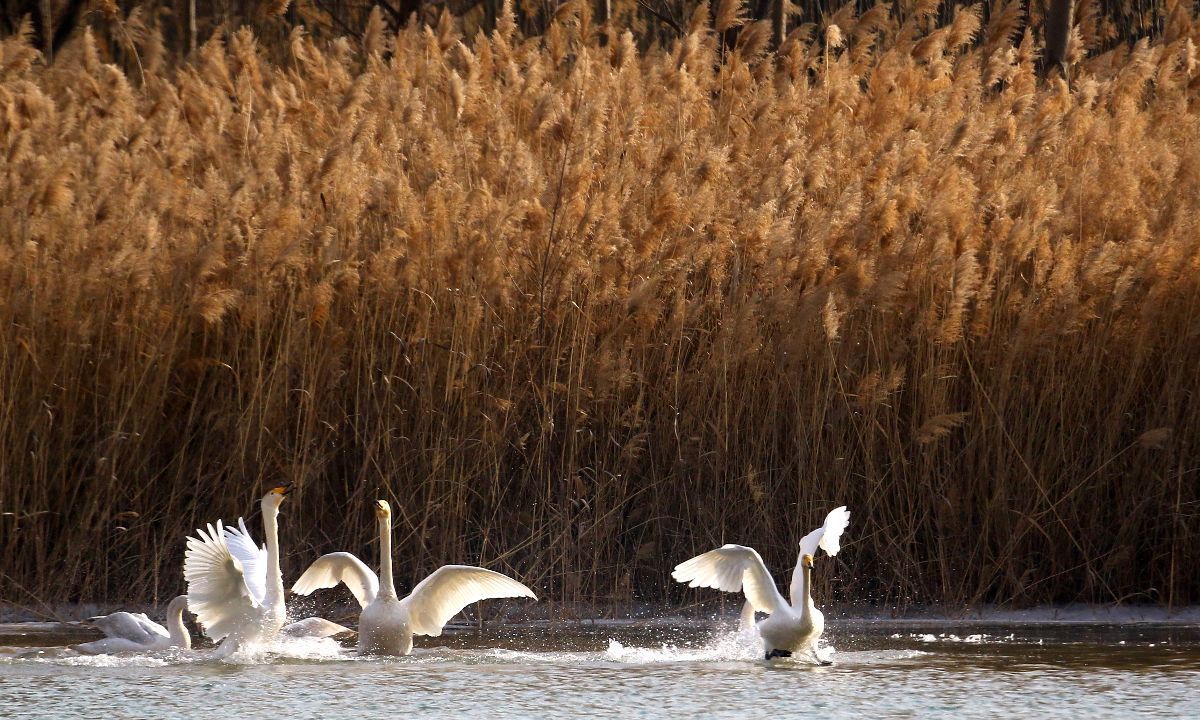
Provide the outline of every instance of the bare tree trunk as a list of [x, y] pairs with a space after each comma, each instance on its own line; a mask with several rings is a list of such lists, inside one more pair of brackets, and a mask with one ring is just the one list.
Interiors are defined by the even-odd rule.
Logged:
[[1051, 0], [1047, 12], [1044, 31], [1046, 47], [1046, 60], [1044, 69], [1045, 73], [1049, 73], [1051, 69], [1057, 65], [1066, 73], [1066, 52], [1073, 20], [1075, 0]]
[[787, 15], [786, 10], [787, 4], [787, 0], [774, 0], [772, 12], [773, 45], [776, 50], [780, 48], [787, 34]]
[[603, 32], [600, 36], [600, 42], [602, 46], [607, 45], [612, 35], [612, 29], [609, 24], [612, 16], [612, 9], [611, 0], [599, 0], [598, 15], [599, 24], [603, 26]]
[[53, 62], [54, 47], [54, 27], [52, 5], [51, 0], [40, 0], [39, 4], [41, 17], [43, 44], [43, 50], [45, 57], [46, 63], [49, 64]]
[[197, 43], [196, 10], [196, 0], [189, 0], [188, 7], [188, 50], [189, 56], [194, 55], [196, 51]]

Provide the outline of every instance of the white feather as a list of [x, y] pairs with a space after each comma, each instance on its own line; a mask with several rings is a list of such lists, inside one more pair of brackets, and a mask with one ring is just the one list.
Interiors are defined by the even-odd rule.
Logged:
[[147, 634], [153, 638], [169, 638], [170, 634], [165, 627], [149, 619], [147, 615], [143, 613], [135, 613], [133, 616], [135, 620], [143, 629]]
[[154, 636], [150, 634], [139, 620], [136, 615], [128, 612], [121, 611], [109, 615], [90, 618], [89, 623], [103, 632], [107, 638], [117, 638], [127, 640], [142, 645], [152, 642]]
[[822, 526], [812, 531], [800, 541], [800, 553], [815, 555], [818, 548], [824, 550], [829, 556], [835, 556], [840, 550], [840, 537], [848, 526], [850, 513], [845, 506], [841, 506], [828, 513]]
[[143, 651], [164, 649], [174, 647], [190, 648], [190, 639], [183, 624], [182, 615], [187, 603], [186, 595], [172, 600], [167, 609], [167, 622], [173, 629], [169, 630], [141, 613], [118, 612], [91, 618], [89, 623], [107, 635], [103, 639], [73, 646], [77, 651], [98, 654], [131, 651]]
[[299, 595], [308, 595], [318, 589], [335, 587], [339, 582], [344, 583], [357, 599], [362, 607], [366, 607], [378, 595], [379, 581], [377, 575], [353, 554], [346, 552], [336, 552], [324, 555], [317, 560], [301, 575], [292, 588], [292, 592]]
[[244, 580], [252, 596], [260, 605], [265, 601], [267, 576], [267, 550], [265, 546], [257, 546], [251, 537], [242, 518], [238, 518], [238, 528], [224, 527], [224, 537], [230, 553], [238, 560], [242, 567]]
[[774, 581], [758, 553], [754, 549], [734, 544], [728, 544], [677, 565], [672, 574], [677, 581], [688, 583], [690, 587], [707, 587], [729, 592], [743, 592], [756, 611], [768, 613], [778, 612], [786, 603], [775, 586]]
[[230, 551], [222, 522], [218, 521], [216, 527], [209, 523], [207, 532], [203, 529], [197, 529], [198, 538], [188, 537], [185, 556], [184, 573], [188, 587], [189, 609], [196, 615], [206, 634], [216, 642], [257, 618], [260, 605], [247, 585], [241, 563]]
[[528, 597], [536, 599], [535, 594], [523, 584], [500, 573], [477, 567], [454, 565], [448, 565], [440, 568], [419, 583], [401, 603], [407, 609], [410, 630], [415, 634], [434, 636], [439, 636], [446, 622], [468, 605], [486, 599], [513, 597]]
[[823, 549], [830, 556], [836, 555], [840, 550], [840, 537], [848, 526], [850, 513], [845, 506], [841, 506], [828, 513], [822, 526], [810, 532], [801, 539], [799, 554], [796, 567], [793, 571], [789, 592], [794, 604], [801, 595], [802, 576], [800, 565], [801, 558], [806, 554], [815, 556], [818, 549]]
[[300, 638], [323, 638], [346, 632], [352, 632], [350, 629], [328, 620], [317, 617], [310, 617], [284, 626], [280, 632], [285, 636]]

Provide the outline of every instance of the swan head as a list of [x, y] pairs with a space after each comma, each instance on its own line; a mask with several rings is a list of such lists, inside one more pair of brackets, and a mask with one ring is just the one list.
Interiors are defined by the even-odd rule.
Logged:
[[290, 484], [284, 483], [273, 488], [263, 497], [261, 502], [264, 510], [268, 509], [277, 511], [282, 503], [283, 500], [290, 490]]
[[804, 568], [808, 569], [812, 569], [814, 565], [814, 559], [812, 554], [804, 554], [801, 559], [801, 564]]
[[378, 520], [382, 520], [390, 518], [391, 514], [390, 504], [385, 500], [377, 500], [375, 506], [375, 514]]

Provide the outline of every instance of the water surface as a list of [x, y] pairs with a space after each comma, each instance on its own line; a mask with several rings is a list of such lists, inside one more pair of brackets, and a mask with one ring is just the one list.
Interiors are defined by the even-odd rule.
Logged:
[[81, 656], [65, 648], [0, 649], [0, 716], [16, 718], [191, 718], [203, 712], [232, 717], [326, 718], [398, 715], [421, 717], [759, 717], [780, 716], [826, 718], [915, 717], [991, 718], [996, 717], [1200, 717], [1200, 627], [1152, 626], [910, 627], [904, 630], [877, 625], [841, 625], [826, 630], [837, 664], [827, 668], [793, 660], [762, 662], [756, 643], [729, 629], [662, 624], [654, 626], [528, 627], [418, 639], [419, 648], [409, 658], [361, 659], [332, 641], [294, 641], [227, 661], [214, 660], [210, 651], [180, 651], [118, 656]]

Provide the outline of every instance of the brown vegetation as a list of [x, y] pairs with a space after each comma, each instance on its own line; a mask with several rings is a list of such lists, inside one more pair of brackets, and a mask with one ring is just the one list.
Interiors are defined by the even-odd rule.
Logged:
[[129, 73], [104, 61], [90, 32], [64, 45], [49, 68], [20, 36], [0, 44], [0, 587], [4, 599], [162, 599], [180, 592], [183, 534], [204, 521], [246, 513], [268, 482], [295, 480], [281, 524], [286, 578], [328, 549], [365, 550], [373, 533], [370, 500], [387, 497], [397, 510], [398, 575], [413, 578], [443, 562], [478, 562], [512, 574], [553, 599], [613, 602], [694, 598], [668, 577], [674, 563], [728, 540], [754, 544], [775, 569], [794, 563], [795, 541], [838, 503], [854, 511], [843, 553], [819, 572], [822, 596], [867, 602], [1200, 601], [1200, 481], [1200, 226], [1200, 148], [1195, 45], [1200, 29], [1178, 2], [1160, 39], [1085, 57], [1100, 40], [1075, 28], [1070, 87], [1058, 76], [1038, 82], [1035, 43], [1015, 2], [995, 6], [983, 31], [977, 6], [939, 26], [927, 1], [896, 25], [883, 5], [857, 18], [851, 8], [791, 33], [777, 55], [767, 53], [770, 25], [749, 23], [724, 50], [703, 8], [669, 48], [639, 51], [627, 32], [601, 47], [585, 4], [567, 3], [542, 38], [524, 39], [504, 12], [493, 35], [460, 36], [455, 20], [388, 33], [377, 14], [359, 40], [314, 43], [300, 31], [269, 61], [248, 30], [206, 42], [189, 65], [168, 64], [155, 25], [130, 26]]

